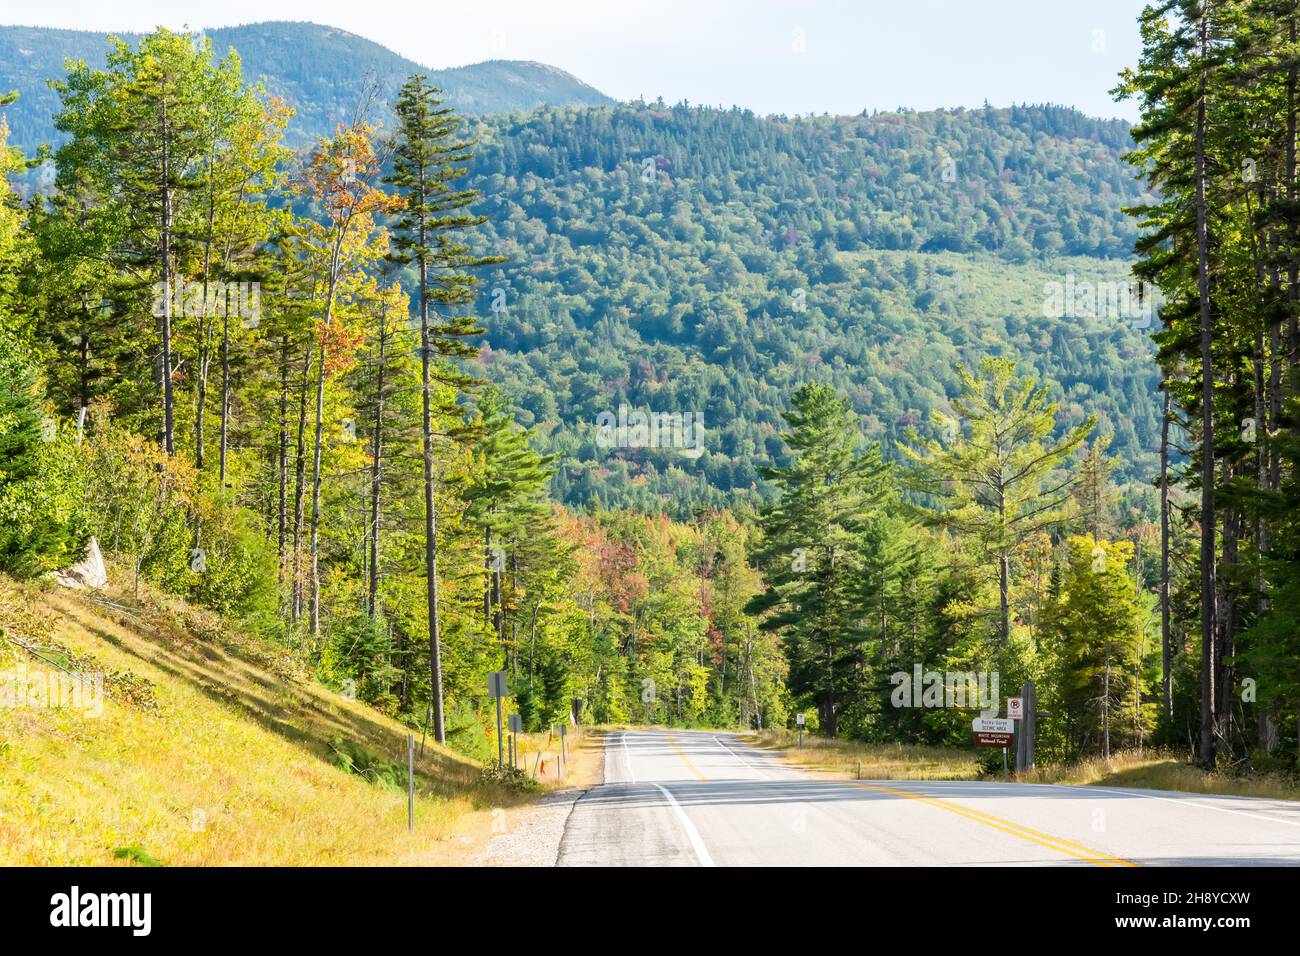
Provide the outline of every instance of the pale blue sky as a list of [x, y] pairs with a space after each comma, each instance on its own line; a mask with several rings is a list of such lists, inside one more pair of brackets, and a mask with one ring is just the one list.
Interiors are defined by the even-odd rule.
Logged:
[[1133, 105], [1113, 103], [1108, 94], [1121, 67], [1135, 62], [1138, 51], [1137, 17], [1144, 0], [856, 0], [477, 0], [452, 6], [439, 0], [346, 0], [46, 0], [40, 3], [0, 0], [0, 23], [102, 30], [147, 30], [157, 25], [194, 29], [273, 19], [310, 20], [366, 36], [430, 68], [453, 66], [494, 58], [537, 60], [563, 68], [616, 98], [655, 97], [712, 105], [740, 105], [764, 113], [854, 113], [866, 109], [919, 108], [1043, 101], [1072, 105], [1092, 115], [1135, 117]]

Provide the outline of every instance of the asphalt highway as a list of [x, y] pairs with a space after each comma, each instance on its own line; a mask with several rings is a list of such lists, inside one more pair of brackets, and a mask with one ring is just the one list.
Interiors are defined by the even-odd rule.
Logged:
[[605, 735], [604, 782], [573, 803], [559, 844], [558, 866], [954, 866], [1055, 865], [1116, 867], [1186, 865], [1300, 865], [1300, 802], [1173, 792], [1076, 786], [952, 781], [824, 780], [780, 762], [774, 755], [745, 746], [734, 734], [648, 730]]

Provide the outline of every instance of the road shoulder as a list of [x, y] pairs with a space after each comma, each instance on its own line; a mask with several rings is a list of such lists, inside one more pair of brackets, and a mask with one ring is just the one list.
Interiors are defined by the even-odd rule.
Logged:
[[581, 785], [545, 793], [535, 802], [511, 809], [497, 808], [492, 811], [492, 827], [494, 835], [473, 861], [475, 865], [514, 867], [555, 867], [567, 824], [575, 803], [591, 789], [604, 781], [604, 734], [590, 734], [585, 738], [581, 754], [576, 754], [574, 779]]

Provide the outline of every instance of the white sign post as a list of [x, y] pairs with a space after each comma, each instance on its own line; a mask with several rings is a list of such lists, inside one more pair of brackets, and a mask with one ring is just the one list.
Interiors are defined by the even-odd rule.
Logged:
[[975, 735], [976, 747], [999, 747], [1003, 750], [1004, 780], [1008, 776], [1007, 761], [1007, 746], [1014, 732], [1014, 721], [1008, 718], [986, 717], [977, 717], [972, 722], [972, 729]]
[[796, 718], [798, 729], [798, 746], [800, 750], [802, 747], [802, 741], [803, 731], [805, 724], [805, 717], [803, 713], [798, 713]]
[[[1023, 721], [1024, 717], [1024, 697], [1008, 697], [1006, 700], [1006, 718], [1009, 721]], [[1002, 748], [1002, 779], [1008, 779], [1008, 773], [1006, 773], [1006, 747]]]
[[972, 729], [977, 733], [987, 733], [1010, 734], [1014, 733], [1014, 723], [1011, 719], [1003, 718], [993, 718], [977, 717], [972, 722]]

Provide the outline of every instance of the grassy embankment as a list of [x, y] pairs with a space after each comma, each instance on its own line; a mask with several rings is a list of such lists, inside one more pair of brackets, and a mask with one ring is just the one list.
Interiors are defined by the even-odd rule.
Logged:
[[[778, 751], [790, 763], [827, 776], [893, 780], [973, 780], [981, 777], [976, 755], [971, 750], [899, 744], [869, 744], [804, 735], [802, 750], [797, 745], [797, 733], [782, 729], [750, 734], [748, 739], [757, 746]], [[1300, 800], [1300, 783], [1279, 774], [1237, 776], [1221, 773], [1207, 773], [1166, 752], [1149, 750], [1116, 754], [1108, 762], [1098, 757], [1070, 765], [1040, 767], [1018, 778], [1021, 782], [1105, 786]]]
[[[529, 803], [530, 795], [482, 779], [478, 763], [429, 742], [417, 756], [415, 830], [408, 834], [405, 784], [406, 728], [372, 709], [314, 684], [289, 654], [244, 635], [217, 616], [146, 589], [136, 602], [128, 589], [88, 596], [0, 577], [0, 671], [55, 674], [59, 670], [107, 673], [101, 711], [43, 706], [0, 706], [0, 865], [151, 863], [178, 865], [317, 865], [452, 864], [464, 862], [512, 816], [499, 811]], [[540, 749], [550, 766], [539, 777], [544, 788], [571, 784], [575, 760], [564, 781], [558, 780], [546, 735], [530, 735], [521, 749], [533, 760]], [[361, 773], [340, 769], [338, 748], [352, 751]], [[588, 749], [581, 738], [571, 739], [584, 774]]]

